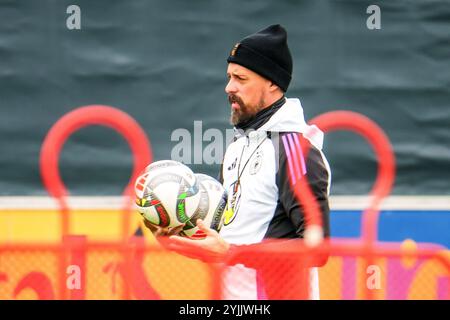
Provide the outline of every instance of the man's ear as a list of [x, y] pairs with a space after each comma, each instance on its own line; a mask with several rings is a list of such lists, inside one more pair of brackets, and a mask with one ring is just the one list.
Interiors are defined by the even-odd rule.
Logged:
[[281, 88], [273, 82], [270, 82], [269, 91], [272, 93], [278, 91], [282, 92]]

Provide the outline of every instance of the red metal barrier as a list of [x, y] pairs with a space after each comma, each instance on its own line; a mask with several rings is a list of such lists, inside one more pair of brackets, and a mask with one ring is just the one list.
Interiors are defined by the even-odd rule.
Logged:
[[[367, 255], [366, 264], [366, 268], [374, 264], [373, 256], [370, 254], [374, 249], [375, 242], [377, 241], [377, 232], [379, 212], [380, 205], [383, 199], [390, 194], [395, 178], [395, 159], [392, 147], [388, 138], [377, 124], [365, 116], [358, 113], [347, 111], [333, 111], [318, 116], [310, 121], [311, 124], [315, 124], [326, 133], [338, 130], [350, 130], [364, 137], [372, 148], [377, 158], [378, 166], [378, 171], [376, 180], [370, 194], [372, 199], [370, 204], [366, 210], [362, 213], [362, 224], [361, 239], [365, 245]], [[373, 292], [366, 287], [365, 293], [367, 299], [374, 299]], [[306, 144], [303, 144], [304, 154], [308, 152]], [[303, 181], [303, 188], [308, 188], [305, 181]], [[304, 203], [309, 200], [304, 198], [300, 199]], [[297, 192], [300, 196], [303, 192]]]
[[338, 130], [350, 130], [364, 137], [372, 148], [375, 153], [378, 164], [378, 171], [376, 180], [370, 194], [371, 198], [371, 202], [368, 208], [364, 211], [362, 225], [361, 239], [368, 243], [374, 243], [377, 239], [377, 231], [379, 211], [379, 207], [383, 199], [390, 194], [395, 178], [395, 159], [392, 147], [388, 138], [379, 126], [367, 117], [357, 113], [348, 111], [333, 111], [318, 116], [310, 121], [311, 124], [315, 124], [326, 133]]
[[[228, 265], [207, 264], [166, 251], [162, 246], [146, 245], [141, 237], [132, 237], [128, 243], [108, 242], [109, 243], [87, 242], [84, 238], [72, 239], [60, 244], [18, 244], [0, 245], [0, 299], [14, 299], [22, 296], [27, 290], [33, 292], [38, 299], [121, 299], [125, 298], [142, 299], [221, 299], [221, 276]], [[358, 298], [345, 292], [350, 290], [355, 295], [359, 288], [366, 285], [366, 281], [370, 276], [363, 269], [364, 282], [358, 283], [357, 272], [351, 273], [346, 268], [350, 267], [345, 261], [349, 259], [364, 259], [370, 254], [379, 264], [383, 280], [377, 296], [382, 291], [383, 299], [449, 299], [450, 277], [450, 258], [447, 250], [435, 246], [419, 245], [416, 249], [410, 250], [398, 243], [380, 243], [368, 254], [364, 243], [354, 240], [333, 240], [324, 245], [312, 248], [297, 240], [287, 243], [277, 239], [268, 244], [256, 244], [242, 247], [235, 252], [234, 259], [249, 261], [256, 269], [264, 271], [268, 299], [307, 299], [305, 276], [292, 266], [291, 262], [304, 262], [316, 255], [331, 253], [333, 259], [341, 261], [342, 266], [335, 270], [331, 268], [322, 270], [321, 291], [323, 288], [322, 299], [330, 299], [334, 297], [329, 292], [340, 290], [340, 294], [333, 298], [352, 299]], [[72, 276], [67, 270], [73, 265], [80, 266], [81, 284], [79, 288], [66, 288]], [[55, 261], [68, 261], [61, 273], [55, 266]], [[126, 262], [120, 257], [127, 257], [131, 272], [127, 271]], [[413, 264], [404, 265], [400, 262], [404, 260], [413, 260]], [[292, 287], [291, 279], [303, 280]], [[332, 287], [343, 280], [339, 288]], [[60, 291], [61, 286], [68, 292]], [[385, 260], [384, 265], [379, 259]]]
[[[128, 199], [133, 193], [134, 181], [142, 170], [152, 161], [152, 155], [150, 143], [145, 133], [136, 121], [127, 114], [120, 110], [109, 106], [97, 105], [91, 105], [78, 108], [66, 114], [55, 123], [46, 136], [42, 146], [40, 158], [40, 169], [44, 185], [51, 196], [57, 198], [62, 212], [62, 236], [70, 234], [68, 208], [66, 198], [69, 194], [60, 176], [58, 163], [60, 154], [64, 144], [69, 137], [78, 130], [84, 127], [92, 125], [100, 125], [109, 127], [113, 129], [123, 136], [130, 146], [133, 157], [133, 170], [129, 181], [123, 193]], [[124, 213], [123, 234], [123, 240], [126, 241], [129, 230], [129, 210]], [[131, 207], [131, 200], [126, 205], [127, 209]]]
[[[377, 157], [378, 163], [378, 173], [376, 181], [373, 188], [370, 193], [372, 197], [370, 205], [363, 213], [362, 234], [362, 240], [366, 242], [369, 247], [377, 238], [377, 229], [379, 206], [382, 200], [389, 195], [392, 188], [395, 177], [395, 159], [391, 145], [387, 137], [379, 126], [378, 126], [370, 119], [358, 113], [347, 111], [333, 111], [318, 116], [310, 121], [310, 124], [317, 125], [325, 134], [337, 130], [347, 130], [352, 131], [360, 135], [366, 139], [373, 149]], [[298, 200], [305, 208], [306, 223], [305, 234], [305, 239], [306, 243], [313, 246], [321, 243], [322, 225], [320, 210], [305, 176], [297, 181], [290, 181]], [[306, 159], [311, 145], [304, 139], [299, 139], [301, 145], [304, 158]], [[296, 158], [301, 159], [303, 154], [298, 154]]]
[[[191, 297], [192, 281], [206, 270], [207, 276], [203, 273], [203, 279], [209, 279], [206, 299], [217, 299], [221, 297], [221, 275], [227, 266], [209, 265], [199, 262], [194, 266], [191, 260], [166, 251], [162, 247], [145, 245], [143, 239], [128, 238], [129, 206], [124, 215], [122, 241], [107, 243], [88, 242], [82, 237], [75, 238], [70, 236], [67, 204], [65, 198], [68, 193], [59, 175], [58, 158], [65, 141], [73, 132], [87, 125], [106, 125], [123, 134], [130, 145], [134, 156], [134, 170], [124, 195], [130, 196], [132, 184], [140, 171], [151, 161], [150, 145], [143, 131], [129, 116], [114, 108], [103, 106], [87, 106], [73, 111], [61, 118], [50, 131], [43, 144], [41, 155], [41, 168], [44, 184], [51, 195], [57, 198], [61, 207], [63, 243], [53, 245], [0, 245], [0, 258], [19, 256], [25, 256], [22, 261], [41, 261], [39, 251], [48, 262], [48, 255], [53, 255], [57, 270], [52, 263], [47, 266], [49, 274], [36, 270], [24, 275], [12, 292], [13, 298], [26, 288], [30, 288], [38, 293], [38, 298], [77, 299], [104, 297], [105, 289], [99, 275], [110, 272], [114, 278], [117, 273], [122, 280], [119, 285], [113, 280], [110, 294], [114, 296], [120, 290], [120, 298], [157, 299], [166, 297], [182, 299]], [[270, 299], [304, 299], [308, 297], [307, 287], [308, 280], [305, 274], [292, 267], [291, 261], [301, 270], [319, 256], [362, 258], [365, 267], [375, 263], [378, 258], [397, 259], [411, 258], [435, 260], [446, 272], [439, 271], [439, 292], [435, 295], [441, 299], [449, 299], [450, 277], [450, 261], [447, 250], [440, 248], [420, 248], [406, 251], [399, 243], [381, 244], [376, 242], [379, 204], [390, 193], [395, 175], [395, 161], [390, 143], [380, 128], [368, 118], [354, 112], [338, 111], [321, 115], [311, 121], [326, 133], [336, 130], [348, 130], [358, 133], [369, 141], [378, 159], [378, 177], [371, 192], [372, 200], [370, 206], [364, 211], [361, 238], [343, 241], [333, 239], [321, 243], [317, 236], [317, 228], [321, 228], [320, 212], [305, 178], [295, 185], [296, 196], [306, 209], [307, 230], [312, 226], [317, 227], [309, 242], [295, 240], [288, 243], [275, 240], [237, 248], [225, 261], [229, 264], [245, 261], [265, 273]], [[71, 263], [80, 265], [85, 276], [82, 280], [84, 292], [68, 292], [66, 267]], [[8, 292], [1, 292], [2, 285], [13, 278], [11, 273], [17, 272], [24, 263], [0, 264], [0, 298], [8, 298]], [[363, 273], [353, 286], [364, 292], [362, 299], [376, 299], [375, 294], [364, 285], [368, 274]], [[177, 278], [175, 286], [171, 277], [163, 274], [169, 269], [174, 271], [173, 276], [178, 276], [181, 270], [194, 270], [201, 273], [181, 273], [189, 276]], [[156, 255], [165, 262], [154, 268], [150, 274], [148, 265]], [[120, 259], [115, 261], [103, 257], [106, 252], [112, 255], [117, 254]], [[309, 151], [307, 145], [301, 140], [304, 157]], [[292, 286], [293, 281], [285, 281], [286, 277], [298, 280], [296, 285]], [[9, 268], [9, 274], [2, 271], [5, 266]], [[425, 290], [431, 293], [435, 287]], [[347, 272], [343, 263], [342, 272]], [[422, 282], [424, 287], [430, 283]], [[98, 265], [91, 263], [98, 260]], [[34, 262], [37, 267], [42, 264]]]
[[[56, 198], [60, 206], [61, 218], [61, 234], [64, 241], [70, 233], [70, 209], [67, 203], [66, 198], [69, 194], [60, 176], [58, 163], [60, 154], [64, 144], [69, 137], [78, 130], [84, 127], [92, 125], [99, 125], [106, 126], [113, 129], [123, 136], [128, 143], [131, 149], [133, 157], [133, 169], [131, 177], [123, 192], [125, 201], [123, 210], [122, 237], [122, 242], [126, 243], [129, 237], [130, 219], [132, 204], [132, 198], [134, 182], [140, 173], [152, 160], [152, 156], [150, 143], [145, 133], [136, 121], [123, 111], [109, 106], [97, 105], [91, 105], [75, 109], [65, 115], [55, 123], [46, 136], [42, 146], [40, 158], [40, 166], [43, 183], [50, 195]], [[67, 261], [61, 259], [59, 272], [62, 274]], [[63, 286], [58, 289], [62, 297], [65, 297], [66, 288]], [[132, 269], [128, 264], [131, 259], [125, 257], [127, 271]], [[129, 292], [125, 290], [124, 297], [128, 296]]]

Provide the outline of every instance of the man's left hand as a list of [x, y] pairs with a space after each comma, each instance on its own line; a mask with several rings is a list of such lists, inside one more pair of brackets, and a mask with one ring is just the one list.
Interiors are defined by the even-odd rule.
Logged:
[[209, 262], [213, 263], [222, 262], [230, 247], [230, 244], [225, 241], [218, 233], [218, 232], [210, 228], [199, 218], [196, 223], [198, 228], [206, 234], [206, 238], [199, 240], [194, 240], [184, 237], [174, 235], [169, 237], [166, 244], [168, 248], [190, 258], [199, 259], [205, 262]]

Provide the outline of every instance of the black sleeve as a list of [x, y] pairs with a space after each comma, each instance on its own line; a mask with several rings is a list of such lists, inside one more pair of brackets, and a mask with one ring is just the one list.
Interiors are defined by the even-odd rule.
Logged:
[[[289, 180], [293, 173], [295, 177], [302, 177], [297, 173], [304, 174], [304, 169], [299, 158], [295, 158], [293, 152], [297, 151], [298, 145], [295, 140], [293, 135], [297, 135], [297, 139], [303, 139], [301, 134], [293, 133], [284, 133], [280, 136], [279, 149], [279, 170], [277, 176], [277, 182], [279, 190], [279, 201], [286, 214], [294, 226], [296, 234], [302, 239], [305, 227], [304, 214], [304, 210], [302, 204], [298, 203]], [[330, 232], [329, 221], [329, 211], [328, 195], [329, 173], [319, 150], [310, 144], [310, 149], [307, 158], [304, 162], [306, 166], [306, 176], [312, 191], [319, 206], [322, 214], [324, 237], [329, 237]], [[303, 153], [297, 152], [298, 155]]]

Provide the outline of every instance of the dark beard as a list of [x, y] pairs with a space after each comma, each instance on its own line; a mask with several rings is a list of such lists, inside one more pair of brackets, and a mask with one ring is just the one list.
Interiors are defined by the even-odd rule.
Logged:
[[241, 98], [235, 95], [232, 94], [227, 97], [231, 105], [234, 102], [239, 103], [237, 104], [241, 107], [237, 110], [235, 110], [231, 109], [230, 123], [235, 126], [240, 123], [247, 121], [255, 116], [257, 112], [263, 108], [264, 106], [264, 102], [262, 98], [257, 107], [253, 108], [244, 104], [244, 103]]

